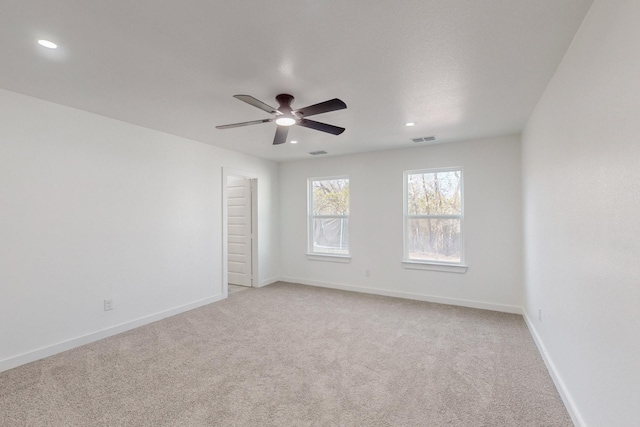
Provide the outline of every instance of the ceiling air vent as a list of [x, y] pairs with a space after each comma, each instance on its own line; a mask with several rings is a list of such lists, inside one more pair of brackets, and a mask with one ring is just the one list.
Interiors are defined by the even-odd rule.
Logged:
[[426, 142], [435, 141], [435, 136], [430, 136], [426, 137], [414, 138], [411, 140], [415, 143], [419, 143]]
[[327, 154], [327, 152], [322, 150], [318, 151], [309, 152], [309, 154], [314, 156], [318, 155], [322, 155]]

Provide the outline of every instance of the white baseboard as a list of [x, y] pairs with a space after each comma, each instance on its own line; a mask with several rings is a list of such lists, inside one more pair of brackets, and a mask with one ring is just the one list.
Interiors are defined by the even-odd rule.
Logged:
[[350, 291], [415, 300], [466, 307], [516, 314], [522, 314], [522, 308], [518, 306], [514, 306], [484, 302], [475, 301], [436, 296], [395, 291], [342, 284], [316, 281], [290, 277], [283, 277], [279, 279], [282, 281], [312, 286]]
[[551, 358], [534, 325], [524, 308], [523, 310], [523, 317], [546, 366], [564, 404], [573, 422], [576, 427], [586, 427], [586, 424], [583, 419], [563, 380]]
[[281, 280], [281, 278], [276, 276], [265, 280], [261, 280], [257, 287], [263, 287], [271, 284]]
[[93, 342], [151, 323], [172, 316], [206, 305], [222, 300], [226, 297], [221, 294], [150, 315], [146, 316], [85, 335], [55, 344], [25, 353], [0, 361], [0, 372], [72, 349]]

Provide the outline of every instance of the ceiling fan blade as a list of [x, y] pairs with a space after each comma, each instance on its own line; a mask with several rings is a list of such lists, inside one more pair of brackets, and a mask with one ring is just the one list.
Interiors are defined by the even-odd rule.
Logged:
[[257, 120], [245, 122], [216, 126], [217, 129], [225, 129], [239, 127], [270, 122], [271, 122], [275, 119], [264, 119], [260, 120]]
[[305, 127], [324, 132], [330, 133], [335, 135], [339, 135], [345, 131], [345, 128], [335, 126], [311, 120], [305, 119], [301, 119], [297, 124], [301, 126]]
[[277, 126], [277, 128], [274, 139], [273, 144], [273, 145], [277, 145], [285, 143], [287, 141], [287, 137], [289, 128], [288, 126]]
[[299, 114], [305, 117], [318, 114], [334, 111], [347, 108], [346, 104], [338, 98], [335, 98], [330, 100], [309, 106], [296, 110], [295, 113]]
[[257, 99], [249, 95], [234, 95], [234, 98], [238, 99], [242, 101], [260, 109], [269, 113], [275, 114], [278, 111], [274, 108]]

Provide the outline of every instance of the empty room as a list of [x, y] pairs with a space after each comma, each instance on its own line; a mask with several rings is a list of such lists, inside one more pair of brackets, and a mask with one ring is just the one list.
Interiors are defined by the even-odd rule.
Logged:
[[640, 425], [640, 107], [640, 5], [637, 0], [468, 0], [215, 2], [198, 0], [114, 2], [1, 0], [0, 5], [0, 426], [539, 426], [636, 427]]

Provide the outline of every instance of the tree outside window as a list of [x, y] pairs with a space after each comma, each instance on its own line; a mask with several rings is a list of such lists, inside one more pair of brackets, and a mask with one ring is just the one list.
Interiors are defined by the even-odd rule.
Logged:
[[314, 254], [337, 255], [349, 255], [349, 177], [337, 177], [335, 178], [320, 178], [308, 180], [309, 202], [309, 253]]
[[448, 169], [413, 171], [405, 172], [405, 204], [404, 208], [405, 244], [405, 253], [404, 258], [409, 261], [459, 264], [463, 263], [463, 211], [462, 188], [462, 169]]

